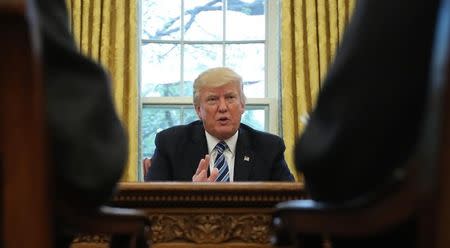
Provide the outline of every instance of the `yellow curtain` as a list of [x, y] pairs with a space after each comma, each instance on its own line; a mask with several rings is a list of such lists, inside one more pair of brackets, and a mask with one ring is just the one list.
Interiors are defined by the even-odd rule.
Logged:
[[128, 132], [129, 144], [129, 155], [127, 167], [122, 179], [124, 181], [137, 181], [138, 151], [138, 111], [139, 107], [137, 73], [137, 68], [138, 64], [137, 57], [138, 46], [137, 35], [137, 0], [66, 0], [68, 6], [71, 29], [75, 37], [82, 52], [100, 63], [108, 70], [112, 78], [113, 97], [115, 102], [116, 109], [122, 121]]
[[[293, 151], [296, 139], [303, 131], [308, 115], [314, 107], [315, 101], [320, 89], [320, 84], [334, 55], [345, 26], [348, 22], [355, 4], [356, 0], [282, 0], [281, 47], [282, 98], [283, 134], [286, 144], [286, 159], [292, 172], [296, 172]], [[300, 180], [299, 174], [295, 179]]]

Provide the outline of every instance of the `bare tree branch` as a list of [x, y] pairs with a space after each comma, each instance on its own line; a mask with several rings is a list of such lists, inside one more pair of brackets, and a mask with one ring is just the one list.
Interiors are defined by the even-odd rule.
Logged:
[[[264, 15], [264, 9], [265, 0], [256, 0], [250, 3], [244, 2], [240, 0], [228, 0], [227, 10], [238, 11], [247, 15]], [[200, 13], [210, 11], [217, 11], [223, 9], [222, 0], [213, 0], [203, 5], [194, 8], [189, 10], [186, 10], [184, 14], [185, 16], [189, 15], [189, 20], [185, 23], [184, 31], [186, 32], [190, 29], [196, 18]], [[180, 15], [167, 21], [162, 28], [153, 35], [144, 30], [144, 33], [151, 39], [160, 39], [161, 37], [169, 35], [180, 30], [180, 27], [173, 27], [180, 19]]]
[[247, 15], [263, 15], [264, 13], [264, 0], [256, 0], [251, 3], [243, 2], [240, 0], [228, 0], [227, 10], [239, 11]]

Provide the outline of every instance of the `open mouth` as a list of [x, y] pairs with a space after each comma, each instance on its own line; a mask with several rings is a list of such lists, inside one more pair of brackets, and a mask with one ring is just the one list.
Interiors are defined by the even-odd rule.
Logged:
[[226, 117], [222, 117], [218, 119], [218, 122], [221, 124], [227, 124], [229, 120], [230, 119]]

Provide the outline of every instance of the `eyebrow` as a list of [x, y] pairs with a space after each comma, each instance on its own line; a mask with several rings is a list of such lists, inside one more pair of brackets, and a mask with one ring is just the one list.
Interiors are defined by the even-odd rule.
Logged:
[[238, 93], [233, 91], [234, 92], [228, 92], [223, 95], [227, 95], [225, 96], [229, 95], [238, 95]]
[[[205, 92], [205, 96], [206, 98], [213, 97], [219, 97], [219, 94], [218, 94], [211, 92]], [[239, 92], [233, 91], [229, 91], [231, 92], [226, 92], [222, 95], [225, 96], [231, 96], [229, 95], [238, 96], [239, 94]]]
[[206, 98], [214, 97], [218, 97], [218, 94], [210, 93], [206, 95]]

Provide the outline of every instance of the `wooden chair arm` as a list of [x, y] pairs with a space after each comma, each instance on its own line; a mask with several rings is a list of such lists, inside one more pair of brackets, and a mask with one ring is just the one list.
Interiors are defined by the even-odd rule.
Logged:
[[64, 219], [65, 226], [69, 227], [69, 232], [75, 234], [107, 234], [111, 235], [110, 247], [134, 247], [145, 248], [150, 247], [150, 222], [145, 212], [140, 210], [114, 207], [102, 206], [96, 211], [79, 214], [70, 214], [65, 216]]
[[400, 173], [392, 177], [383, 187], [378, 189], [372, 193], [351, 201], [340, 203], [327, 203], [311, 200], [295, 200], [280, 203], [276, 205], [276, 210], [274, 213], [273, 224], [275, 231], [275, 235], [272, 241], [275, 246], [280, 247], [287, 244], [292, 244], [297, 242], [299, 237], [303, 235], [325, 235], [347, 237], [361, 237], [382, 231], [394, 226], [405, 221], [416, 212], [419, 208], [425, 204], [423, 195], [417, 187], [417, 179], [416, 175], [418, 168], [414, 163], [409, 170], [407, 175]]
[[132, 209], [103, 206], [95, 212], [84, 215], [77, 215], [71, 216], [66, 219], [68, 225], [85, 233], [100, 233], [123, 234], [135, 232], [137, 230], [150, 227], [150, 222], [144, 212], [139, 210]]
[[311, 234], [324, 234], [344, 236], [362, 236], [382, 230], [407, 219], [415, 208], [406, 206], [406, 202], [412, 203], [411, 195], [405, 195], [400, 198], [394, 197], [386, 201], [381, 202], [374, 207], [364, 204], [360, 205], [346, 204], [333, 204], [318, 202], [311, 200], [300, 200], [290, 201], [278, 204], [274, 217], [273, 224], [276, 229], [286, 229], [296, 233]]

